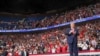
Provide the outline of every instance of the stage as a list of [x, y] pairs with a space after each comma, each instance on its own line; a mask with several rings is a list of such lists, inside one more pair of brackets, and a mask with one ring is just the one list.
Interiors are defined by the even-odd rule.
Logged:
[[[100, 56], [100, 50], [98, 51], [85, 51], [79, 52], [79, 56]], [[39, 54], [29, 55], [32, 56], [69, 56], [69, 53], [61, 53], [57, 54]]]

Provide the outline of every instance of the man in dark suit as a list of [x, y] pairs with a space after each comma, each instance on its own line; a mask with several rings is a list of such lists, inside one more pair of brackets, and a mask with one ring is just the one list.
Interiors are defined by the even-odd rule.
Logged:
[[78, 32], [78, 31], [75, 27], [75, 26], [74, 22], [71, 22], [70, 24], [70, 28], [67, 29], [65, 33], [67, 36], [67, 40], [69, 47], [70, 56], [78, 56], [78, 52], [77, 41], [77, 36], [79, 35]]
[[29, 56], [29, 54], [24, 48], [21, 52], [21, 56]]

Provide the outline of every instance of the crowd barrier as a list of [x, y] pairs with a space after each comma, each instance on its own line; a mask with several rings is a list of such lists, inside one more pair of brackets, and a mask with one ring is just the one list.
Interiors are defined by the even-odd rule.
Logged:
[[[69, 25], [70, 22], [68, 22], [61, 24], [52, 26], [39, 28], [31, 29], [25, 29], [13, 30], [0, 30], [0, 32], [4, 33], [7, 32], [29, 32], [42, 30], [46, 30], [58, 27]], [[95, 16], [85, 18], [74, 20], [76, 21], [72, 21], [76, 23], [83, 22], [91, 20], [100, 19], [100, 15], [93, 15]]]
[[[80, 51], [79, 56], [100, 56], [100, 51], [93, 51], [91, 52], [87, 51], [85, 52], [81, 52]], [[69, 56], [69, 53], [65, 53], [61, 54], [60, 53], [58, 54], [40, 54], [28, 55], [31, 56]]]

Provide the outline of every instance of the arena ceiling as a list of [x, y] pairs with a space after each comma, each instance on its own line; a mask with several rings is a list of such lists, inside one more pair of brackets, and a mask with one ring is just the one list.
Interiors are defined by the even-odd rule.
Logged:
[[87, 2], [87, 4], [96, 2], [96, 0], [0, 0], [0, 12], [4, 12], [17, 13], [44, 13], [50, 10], [54, 10], [62, 8], [68, 8], [66, 9], [72, 8], [78, 5], [82, 4], [86, 4]]

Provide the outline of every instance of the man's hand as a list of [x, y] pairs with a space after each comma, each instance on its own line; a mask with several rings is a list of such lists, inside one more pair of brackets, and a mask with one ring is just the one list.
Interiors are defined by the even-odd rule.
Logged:
[[70, 30], [69, 34], [71, 34], [73, 31], [74, 30]]
[[69, 34], [72, 34], [70, 33], [75, 34], [76, 34], [76, 32], [73, 28], [72, 30], [70, 30]]

